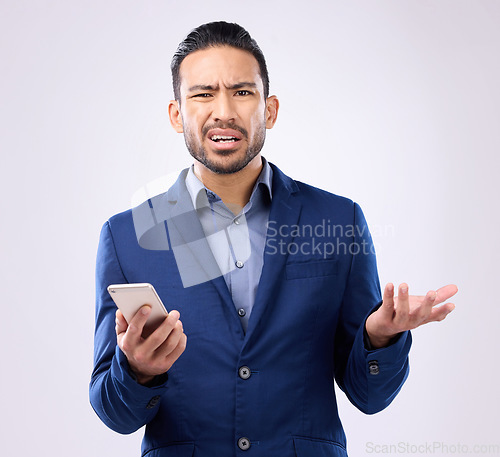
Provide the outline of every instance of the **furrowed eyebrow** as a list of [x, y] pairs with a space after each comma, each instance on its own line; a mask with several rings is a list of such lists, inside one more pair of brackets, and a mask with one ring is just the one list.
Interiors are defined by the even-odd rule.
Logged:
[[[226, 86], [227, 89], [233, 90], [237, 90], [243, 88], [256, 88], [257, 84], [253, 82], [240, 82], [230, 86]], [[216, 86], [199, 84], [200, 85], [195, 85], [190, 87], [188, 90], [190, 92], [202, 90], [205, 91], [213, 91], [218, 89], [219, 85]]]
[[195, 86], [191, 86], [188, 90], [189, 91], [208, 90], [215, 90], [219, 87], [218, 86], [204, 85], [193, 85]]
[[256, 88], [257, 86], [257, 84], [252, 82], [239, 82], [241, 83], [237, 83], [226, 88], [236, 90], [243, 88], [248, 88], [246, 87], [252, 88]]

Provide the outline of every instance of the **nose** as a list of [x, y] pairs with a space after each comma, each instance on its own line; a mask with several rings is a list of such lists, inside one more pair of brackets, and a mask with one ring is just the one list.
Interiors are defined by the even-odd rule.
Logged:
[[234, 102], [229, 94], [220, 93], [222, 94], [218, 94], [214, 101], [213, 106], [212, 116], [215, 121], [229, 122], [233, 121], [234, 122], [237, 116], [235, 109]]

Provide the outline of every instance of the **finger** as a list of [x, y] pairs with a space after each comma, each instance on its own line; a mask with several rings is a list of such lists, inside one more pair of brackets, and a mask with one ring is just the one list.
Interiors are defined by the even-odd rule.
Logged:
[[424, 297], [416, 296], [410, 296], [410, 316], [412, 320], [412, 327], [416, 327], [422, 324], [431, 314], [434, 305], [436, 300], [437, 294], [435, 291], [429, 291]]
[[183, 327], [181, 321], [177, 321], [175, 326], [170, 333], [168, 337], [158, 349], [157, 352], [160, 357], [165, 358], [169, 356], [175, 350], [179, 343], [183, 335]]
[[[164, 320], [147, 338], [145, 342], [145, 347], [147, 350], [152, 352], [158, 349], [167, 339], [179, 321], [180, 315], [179, 311], [173, 310], [168, 315]], [[182, 323], [181, 326], [182, 329]]]
[[128, 326], [125, 337], [129, 345], [136, 346], [140, 342], [143, 329], [146, 322], [151, 312], [151, 308], [148, 304], [140, 308], [131, 320]]
[[438, 296], [435, 304], [439, 304], [442, 303], [450, 298], [458, 292], [458, 288], [455, 284], [451, 284], [440, 288], [437, 291]]
[[392, 283], [388, 283], [385, 287], [383, 297], [383, 302], [381, 308], [380, 308], [383, 314], [391, 319], [393, 318], [395, 309], [394, 298], [394, 286]]
[[166, 370], [167, 372], [170, 368], [182, 354], [184, 351], [187, 345], [187, 338], [186, 334], [182, 333], [181, 337], [177, 345], [173, 351], [169, 354], [165, 361], [166, 363]]
[[425, 322], [425, 323], [432, 322], [436, 322], [444, 320], [455, 308], [455, 305], [452, 303], [447, 303], [443, 305], [438, 307], [434, 307], [430, 315]]
[[117, 335], [119, 335], [123, 333], [127, 330], [128, 326], [128, 325], [122, 313], [118, 308], [115, 315], [115, 330]]
[[402, 327], [406, 327], [408, 321], [409, 311], [409, 297], [408, 286], [405, 282], [399, 285], [398, 291], [397, 304], [395, 312], [395, 316], [394, 321], [397, 326]]

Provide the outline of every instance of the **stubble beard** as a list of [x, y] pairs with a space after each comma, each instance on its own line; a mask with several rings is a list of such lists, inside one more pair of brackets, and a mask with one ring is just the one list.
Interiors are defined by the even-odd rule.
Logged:
[[[253, 141], [248, 146], [243, 157], [225, 163], [220, 163], [209, 158], [203, 144], [198, 145], [194, 134], [190, 130], [185, 130], [184, 138], [186, 146], [191, 156], [211, 171], [217, 174], [228, 174], [237, 173], [248, 165], [262, 150], [265, 140], [265, 124], [262, 124], [256, 133]], [[248, 142], [248, 135], [246, 130], [241, 127], [230, 125], [216, 125], [204, 128], [202, 134], [202, 138], [205, 138], [208, 131], [213, 128], [230, 128], [241, 132]], [[233, 150], [219, 151], [215, 153], [221, 157], [228, 157], [237, 153]]]

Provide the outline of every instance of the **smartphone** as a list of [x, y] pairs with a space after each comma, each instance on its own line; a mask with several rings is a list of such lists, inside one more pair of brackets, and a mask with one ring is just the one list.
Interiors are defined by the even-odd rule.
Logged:
[[143, 330], [142, 337], [148, 337], [168, 315], [168, 313], [163, 304], [160, 298], [152, 285], [148, 283], [137, 283], [133, 284], [117, 284], [109, 285], [107, 289], [114, 302], [121, 311], [128, 324], [140, 308], [145, 305], [149, 305], [152, 309]]

